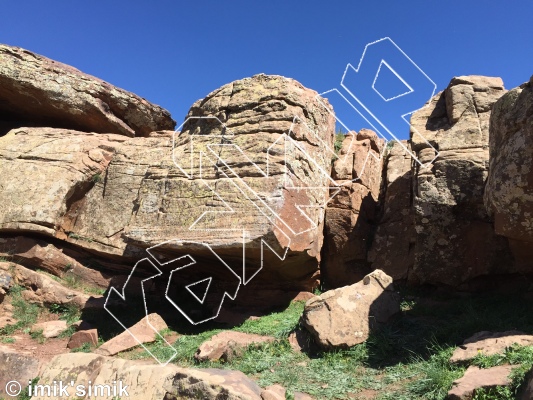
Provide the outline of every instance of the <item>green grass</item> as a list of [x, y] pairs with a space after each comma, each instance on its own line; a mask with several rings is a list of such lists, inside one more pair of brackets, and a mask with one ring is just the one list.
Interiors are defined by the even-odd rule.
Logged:
[[276, 338], [286, 338], [297, 327], [304, 308], [304, 302], [292, 302], [285, 310], [272, 313], [255, 320], [247, 320], [241, 325], [232, 329], [241, 332], [268, 336], [272, 336]]
[[11, 303], [14, 309], [13, 314], [14, 318], [18, 320], [15, 324], [4, 326], [6, 327], [0, 329], [0, 336], [10, 335], [15, 332], [33, 325], [37, 320], [40, 313], [40, 309], [37, 305], [26, 302], [22, 297], [22, 293], [25, 289], [20, 286], [13, 286], [8, 293], [12, 296]]
[[[478, 391], [476, 400], [511, 400], [524, 380], [524, 373], [533, 366], [533, 347], [512, 346], [499, 356], [479, 356], [465, 365], [450, 364], [449, 359], [456, 346], [475, 333], [484, 330], [496, 331], [519, 330], [533, 334], [533, 303], [516, 295], [485, 294], [468, 296], [457, 296], [423, 290], [400, 289], [402, 314], [381, 330], [370, 335], [366, 342], [344, 350], [308, 354], [296, 353], [291, 349], [287, 337], [291, 331], [297, 329], [304, 306], [303, 302], [292, 302], [287, 308], [253, 320], [248, 320], [232, 330], [276, 337], [274, 342], [250, 347], [228, 361], [206, 362], [199, 363], [194, 358], [195, 352], [202, 343], [224, 329], [214, 323], [193, 326], [185, 322], [171, 327], [181, 336], [171, 344], [178, 354], [173, 362], [181, 366], [240, 370], [262, 385], [280, 384], [286, 388], [289, 399], [297, 391], [308, 393], [319, 399], [353, 399], [361, 390], [373, 390], [378, 400], [444, 400], [454, 380], [462, 376], [469, 364], [486, 368], [496, 365], [509, 364], [522, 365], [512, 374], [513, 385], [508, 388], [497, 388], [486, 392]], [[163, 340], [159, 339], [146, 347], [161, 360], [168, 359], [173, 353]], [[120, 354], [128, 358], [150, 358], [148, 352], [136, 350]], [[173, 333], [165, 330], [164, 335]]]

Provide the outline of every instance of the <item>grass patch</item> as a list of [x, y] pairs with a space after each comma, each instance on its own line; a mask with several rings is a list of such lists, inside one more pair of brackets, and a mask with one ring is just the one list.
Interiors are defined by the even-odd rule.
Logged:
[[40, 313], [39, 307], [24, 300], [22, 294], [24, 288], [20, 286], [13, 286], [8, 293], [12, 296], [11, 303], [14, 309], [13, 314], [14, 318], [18, 321], [14, 324], [8, 325], [0, 329], [0, 336], [10, 335], [17, 331], [28, 327], [34, 324], [37, 320]]
[[[288, 334], [299, 326], [299, 322], [304, 306], [303, 302], [292, 302], [287, 308], [253, 320], [248, 320], [232, 330], [276, 337], [277, 341], [250, 347], [227, 362], [222, 361], [197, 363], [193, 356], [202, 343], [221, 331], [220, 326], [213, 323], [192, 326], [186, 321], [172, 326], [181, 336], [171, 344], [178, 354], [173, 362], [182, 366], [209, 367], [240, 370], [262, 385], [280, 384], [286, 387], [289, 399], [296, 391], [307, 393], [319, 399], [342, 399], [355, 398], [360, 391], [374, 391], [375, 398], [381, 400], [444, 400], [454, 380], [462, 376], [468, 365], [453, 365], [448, 361], [455, 347], [474, 333], [485, 330], [495, 331], [517, 330], [533, 333], [533, 303], [516, 295], [509, 296], [490, 294], [459, 296], [422, 290], [401, 289], [401, 314], [380, 331], [372, 334], [366, 342], [344, 350], [315, 354], [295, 353], [287, 340]], [[486, 368], [497, 365], [507, 364], [522, 365], [513, 372], [513, 384], [509, 389], [497, 388], [476, 394], [476, 400], [514, 399], [526, 373], [533, 365], [533, 346], [527, 347], [512, 346], [499, 356], [478, 356], [470, 364]], [[159, 339], [145, 346], [161, 360], [169, 359], [173, 352], [163, 340]], [[136, 349], [120, 355], [129, 358], [151, 358], [147, 352]], [[106, 323], [104, 313], [96, 319], [113, 329], [112, 323]], [[162, 335], [175, 334], [171, 331], [163, 331]]]
[[272, 336], [276, 338], [286, 338], [297, 327], [305, 305], [304, 302], [299, 301], [297, 302], [292, 302], [285, 310], [272, 313], [255, 320], [247, 320], [238, 327], [234, 328], [233, 330], [246, 333], [256, 334], [268, 336]]

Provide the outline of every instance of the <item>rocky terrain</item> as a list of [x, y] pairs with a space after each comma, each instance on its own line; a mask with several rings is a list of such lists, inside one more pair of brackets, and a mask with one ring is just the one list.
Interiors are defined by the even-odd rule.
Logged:
[[[508, 91], [500, 78], [475, 76], [453, 77], [447, 87], [411, 116], [411, 140], [387, 143], [367, 128], [336, 139], [334, 111], [327, 101], [291, 78], [260, 74], [224, 85], [193, 104], [179, 127], [166, 110], [124, 90], [70, 67], [23, 49], [0, 45], [0, 360], [0, 398], [14, 398], [5, 387], [9, 381], [48, 383], [61, 380], [75, 385], [104, 384], [121, 379], [131, 399], [226, 399], [393, 398], [419, 398], [482, 399], [533, 398], [533, 325], [530, 315], [514, 313], [533, 306], [533, 80]], [[497, 307], [485, 316], [463, 317], [471, 310], [483, 310], [475, 301], [486, 293], [495, 296], [514, 295], [507, 311]], [[418, 377], [437, 364], [446, 377], [432, 395], [416, 392]], [[408, 369], [420, 362], [427, 366], [397, 379], [412, 389], [407, 395], [387, 374], [396, 362]], [[315, 368], [330, 371], [329, 359], [339, 369], [328, 378], [310, 374]], [[365, 382], [361, 368], [387, 378]], [[447, 306], [466, 299], [472, 303], [451, 312]], [[400, 354], [407, 348], [421, 357], [414, 360]], [[455, 330], [448, 330], [440, 323], [451, 318]], [[308, 377], [289, 380], [292, 369]], [[44, 393], [34, 393], [33, 399], [51, 398]], [[405, 149], [412, 151], [424, 166], [414, 161]], [[250, 364], [264, 358], [264, 367]], [[410, 333], [410, 326], [421, 328], [416, 334]], [[435, 350], [428, 342], [445, 346]], [[386, 357], [379, 359], [380, 345]]]

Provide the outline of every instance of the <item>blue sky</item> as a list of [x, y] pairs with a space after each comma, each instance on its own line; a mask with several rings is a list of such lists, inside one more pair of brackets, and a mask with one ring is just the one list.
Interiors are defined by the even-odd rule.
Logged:
[[[45, 1], [28, 0], [21, 2], [3, 2], [0, 42], [21, 47], [71, 65], [139, 95], [168, 109], [180, 125], [193, 102], [226, 83], [262, 72], [290, 77], [319, 92], [340, 87], [340, 80], [347, 63], [357, 65], [366, 44], [388, 36], [435, 82], [438, 91], [444, 89], [453, 76], [473, 74], [503, 77], [506, 88], [512, 88], [528, 80], [533, 73], [533, 0], [501, 1], [462, 1], [450, 0], [437, 2], [428, 0], [338, 1], [209, 1], [190, 2], [174, 0], [141, 1], [137, 0]], [[394, 128], [400, 138], [408, 137], [408, 126], [399, 125]], [[380, 85], [392, 87], [385, 79]]]

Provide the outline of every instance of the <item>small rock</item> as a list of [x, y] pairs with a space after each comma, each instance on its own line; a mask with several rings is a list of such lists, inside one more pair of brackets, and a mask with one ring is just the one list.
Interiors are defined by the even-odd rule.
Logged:
[[67, 345], [68, 349], [76, 349], [83, 346], [85, 343], [89, 343], [92, 346], [96, 347], [98, 344], [98, 333], [97, 329], [93, 329], [89, 330], [85, 330], [79, 331], [73, 334], [70, 339]]
[[68, 329], [67, 321], [57, 320], [55, 321], [50, 321], [34, 324], [31, 328], [31, 332], [34, 333], [41, 331], [44, 338], [53, 338], [57, 337]]
[[[155, 341], [157, 336], [157, 333], [168, 327], [164, 320], [156, 313], [153, 313], [148, 315], [133, 326], [126, 331], [111, 339], [94, 351], [94, 353], [109, 356], [117, 354], [122, 351], [127, 350], [136, 346], [140, 343], [149, 343]], [[149, 320], [150, 326], [148, 323]]]
[[482, 331], [475, 334], [464, 341], [463, 345], [457, 348], [450, 359], [450, 362], [455, 363], [467, 361], [473, 359], [479, 354], [487, 356], [496, 354], [500, 354], [504, 352], [506, 348], [514, 344], [518, 344], [524, 346], [528, 346], [533, 345], [533, 335], [525, 335], [524, 333], [517, 331], [495, 332]]
[[261, 396], [262, 400], [285, 400], [286, 396], [286, 391], [284, 387], [280, 385], [276, 384], [277, 385], [272, 385], [267, 387], [261, 392]]
[[507, 386], [512, 382], [508, 377], [511, 372], [516, 366], [504, 365], [506, 366], [499, 366], [486, 369], [481, 369], [475, 366], [470, 366], [466, 371], [463, 377], [453, 382], [452, 388], [448, 393], [448, 398], [451, 400], [471, 400], [476, 390], [483, 388], [488, 389], [498, 386]]
[[212, 361], [222, 359], [227, 361], [236, 355], [238, 355], [247, 347], [253, 344], [257, 344], [271, 342], [275, 340], [273, 337], [264, 336], [232, 331], [225, 331], [213, 336], [213, 337], [209, 340], [201, 344], [195, 355], [196, 360], [201, 361], [211, 360]]

